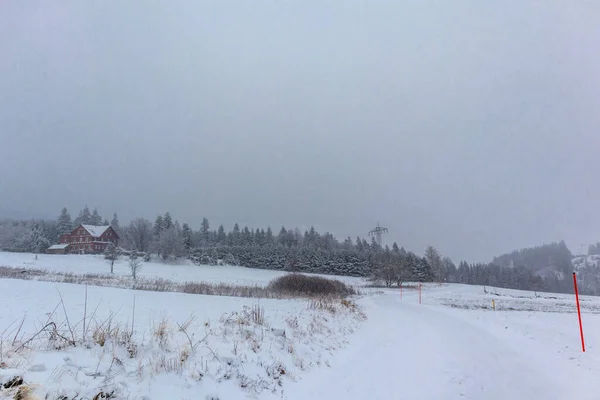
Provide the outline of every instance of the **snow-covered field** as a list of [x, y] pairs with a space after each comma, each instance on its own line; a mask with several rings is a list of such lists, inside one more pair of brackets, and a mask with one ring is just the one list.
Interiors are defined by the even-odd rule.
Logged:
[[[153, 292], [144, 292], [102, 287], [87, 287], [82, 285], [0, 279], [0, 303], [3, 311], [0, 315], [0, 383], [5, 383], [15, 376], [23, 376], [25, 383], [36, 389], [42, 399], [91, 399], [99, 393], [113, 393], [111, 399], [227, 399], [272, 393], [281, 398], [287, 382], [297, 379], [303, 371], [327, 366], [338, 348], [344, 346], [348, 337], [364, 320], [364, 315], [350, 304], [338, 300], [323, 304], [313, 303], [303, 300], [263, 300]], [[14, 390], [0, 390], [0, 398], [13, 398]]]
[[[87, 307], [84, 285], [0, 279], [0, 383], [18, 374], [42, 396], [83, 399], [114, 391], [113, 399], [239, 399], [248, 398], [301, 400], [308, 399], [484, 399], [488, 400], [575, 399], [600, 399], [600, 298], [584, 296], [581, 300], [587, 351], [582, 354], [574, 296], [461, 285], [425, 285], [420, 305], [415, 290], [405, 290], [401, 300], [399, 290], [379, 290], [356, 300], [359, 308], [337, 302], [318, 304], [303, 300], [264, 300], [139, 291], [88, 286]], [[160, 277], [176, 281], [201, 281], [264, 285], [282, 273], [241, 268], [146, 263], [145, 278]], [[91, 256], [40, 256], [0, 253], [0, 265], [68, 272], [107, 273], [108, 266], [102, 258]], [[50, 320], [57, 321], [57, 334], [49, 342], [50, 327], [20, 350], [20, 344], [34, 335]], [[16, 390], [0, 389], [0, 397], [12, 398]], [[69, 346], [72, 329], [78, 346]], [[347, 277], [344, 281], [357, 285], [363, 281]], [[88, 333], [82, 339], [84, 314]], [[122, 263], [116, 273], [128, 274]], [[69, 316], [70, 328], [65, 323], [65, 314]]]
[[[211, 266], [205, 265], [199, 266], [192, 263], [188, 260], [182, 260], [177, 264], [167, 264], [156, 261], [144, 262], [139, 274], [140, 278], [161, 278], [176, 282], [182, 282], [191, 281], [213, 283], [225, 283], [241, 285], [256, 285], [265, 286], [273, 279], [286, 274], [285, 272], [269, 270], [253, 269], [234, 266]], [[29, 253], [20, 253], [0, 252], [0, 266], [16, 267], [26, 269], [38, 269], [57, 272], [106, 274], [110, 272], [110, 267], [106, 260], [100, 255], [60, 255], [42, 254], [38, 255], [36, 260], [34, 255]], [[126, 260], [120, 259], [115, 263], [114, 270], [116, 275], [127, 276], [131, 274]], [[330, 276], [353, 286], [362, 285], [366, 281], [362, 278]]]

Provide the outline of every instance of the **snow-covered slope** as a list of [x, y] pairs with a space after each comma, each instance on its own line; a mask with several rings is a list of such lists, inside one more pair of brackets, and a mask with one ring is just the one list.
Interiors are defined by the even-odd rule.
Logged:
[[[235, 266], [222, 266], [196, 265], [187, 260], [182, 260], [177, 264], [170, 264], [154, 261], [144, 263], [138, 275], [143, 278], [161, 278], [176, 282], [197, 281], [212, 283], [227, 283], [241, 285], [258, 285], [263, 286], [267, 284], [273, 279], [286, 274], [285, 272], [269, 270], [253, 269]], [[16, 267], [26, 269], [39, 269], [60, 272], [106, 274], [110, 272], [110, 267], [102, 255], [61, 255], [43, 254], [37, 255], [37, 261], [32, 253], [20, 253], [0, 252], [0, 266]], [[129, 276], [131, 272], [125, 259], [120, 259], [115, 263], [114, 270], [116, 275]], [[353, 286], [361, 285], [366, 281], [362, 278], [339, 276], [330, 276]]]

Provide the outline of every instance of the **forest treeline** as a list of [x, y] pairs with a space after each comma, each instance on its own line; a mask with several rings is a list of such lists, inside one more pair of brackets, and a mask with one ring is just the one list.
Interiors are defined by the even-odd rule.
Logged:
[[[227, 231], [222, 224], [215, 229], [205, 217], [197, 230], [193, 229], [186, 223], [180, 223], [167, 212], [156, 217], [153, 221], [138, 217], [122, 227], [115, 212], [110, 222], [101, 216], [95, 208], [92, 212], [86, 205], [73, 220], [65, 207], [56, 220], [0, 220], [0, 250], [9, 251], [43, 253], [48, 246], [57, 242], [60, 234], [69, 232], [80, 223], [94, 225], [111, 224], [120, 236], [120, 248], [145, 254], [169, 263], [181, 258], [188, 258], [198, 265], [212, 265], [225, 264], [256, 268], [315, 273], [369, 277], [374, 285], [395, 286], [408, 281], [461, 283], [540, 291], [571, 292], [572, 254], [563, 241], [512, 252], [494, 258], [492, 262], [471, 264], [463, 260], [457, 264], [442, 255], [432, 246], [427, 247], [422, 255], [405, 249], [394, 242], [391, 247], [379, 245], [375, 239], [362, 237], [338, 239], [328, 232], [321, 233], [313, 228], [303, 231], [282, 227], [274, 232], [270, 227], [253, 229], [236, 224]], [[600, 295], [600, 283], [597, 270], [589, 266], [581, 292]], [[590, 246], [590, 253], [595, 254], [599, 246]]]

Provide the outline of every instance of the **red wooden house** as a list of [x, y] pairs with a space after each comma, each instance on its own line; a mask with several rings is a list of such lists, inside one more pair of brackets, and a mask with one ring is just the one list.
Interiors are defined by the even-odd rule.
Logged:
[[60, 244], [64, 245], [68, 245], [64, 252], [79, 253], [100, 253], [104, 252], [107, 246], [111, 242], [118, 246], [119, 240], [119, 236], [111, 226], [79, 225], [69, 234], [64, 234], [60, 236]]

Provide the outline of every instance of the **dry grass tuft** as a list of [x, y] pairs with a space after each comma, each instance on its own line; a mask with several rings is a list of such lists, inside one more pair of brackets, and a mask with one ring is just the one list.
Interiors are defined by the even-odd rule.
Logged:
[[100, 400], [111, 399], [115, 397], [114, 395], [114, 391], [110, 392], [108, 392], [100, 391], [99, 393], [94, 396], [92, 400]]
[[27, 385], [22, 385], [24, 386], [20, 386], [13, 398], [13, 400], [35, 400], [36, 398], [34, 395], [34, 391], [31, 387]]
[[153, 335], [158, 341], [159, 345], [161, 349], [166, 349], [168, 342], [170, 328], [168, 320], [164, 316], [155, 327], [154, 325]]
[[252, 320], [255, 324], [260, 325], [264, 325], [265, 321], [265, 311], [263, 307], [259, 307], [261, 306], [257, 304], [252, 307], [251, 313], [252, 319]]
[[310, 309], [315, 310], [327, 311], [333, 314], [337, 313], [337, 309], [333, 299], [328, 297], [324, 297], [322, 298], [314, 299], [310, 301], [309, 306]]
[[169, 373], [173, 372], [179, 374], [183, 372], [184, 365], [184, 361], [177, 357], [168, 357], [164, 354], [154, 360], [150, 361], [151, 368], [154, 374], [159, 374], [163, 372]]

